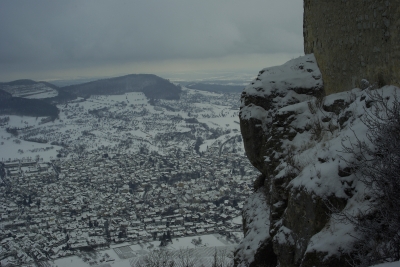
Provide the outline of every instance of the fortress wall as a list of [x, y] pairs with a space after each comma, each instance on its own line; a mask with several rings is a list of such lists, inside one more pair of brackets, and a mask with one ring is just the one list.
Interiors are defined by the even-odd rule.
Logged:
[[380, 85], [390, 84], [400, 86], [400, 0], [304, 0], [304, 46], [306, 54], [314, 53], [322, 74], [326, 94], [350, 90], [355, 87], [359, 87], [361, 79], [366, 79], [373, 83]]

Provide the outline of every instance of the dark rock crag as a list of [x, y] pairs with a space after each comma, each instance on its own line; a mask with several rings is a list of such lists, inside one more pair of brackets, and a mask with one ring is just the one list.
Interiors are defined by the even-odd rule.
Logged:
[[331, 210], [343, 210], [356, 217], [360, 210], [368, 206], [368, 198], [362, 183], [358, 182], [356, 170], [348, 170], [346, 162], [353, 160], [349, 155], [343, 152], [343, 147], [356, 143], [366, 136], [366, 126], [361, 122], [365, 112], [371, 106], [368, 102], [370, 89], [377, 88], [388, 99], [399, 93], [400, 77], [400, 0], [355, 1], [341, 0], [324, 1], [304, 0], [304, 24], [303, 28], [305, 56], [290, 61], [281, 66], [263, 69], [254, 81], [244, 89], [241, 98], [240, 123], [244, 144], [248, 159], [261, 173], [254, 183], [255, 194], [248, 199], [243, 209], [244, 237], [235, 254], [235, 265], [240, 267], [273, 266], [287, 267], [302, 266], [349, 266], [348, 259], [354, 251], [355, 234], [353, 225], [336, 219]]
[[351, 126], [357, 127], [359, 135], [366, 134], [360, 120], [365, 102], [365, 92], [360, 89], [325, 96], [323, 82], [314, 55], [310, 54], [290, 61], [281, 66], [263, 69], [255, 80], [244, 89], [241, 98], [240, 125], [247, 157], [250, 161], [261, 173], [254, 183], [255, 194], [247, 200], [243, 210], [243, 217], [245, 237], [235, 253], [235, 266], [278, 266], [282, 267], [307, 266], [347, 266], [345, 254], [351, 253], [353, 239], [348, 233], [354, 230], [351, 226], [344, 226], [332, 219], [330, 205], [341, 210], [349, 204], [349, 199], [360, 198], [357, 186], [361, 186], [355, 178], [354, 174], [342, 172], [346, 165], [341, 159], [347, 156], [340, 151], [342, 142], [348, 136], [353, 135]]

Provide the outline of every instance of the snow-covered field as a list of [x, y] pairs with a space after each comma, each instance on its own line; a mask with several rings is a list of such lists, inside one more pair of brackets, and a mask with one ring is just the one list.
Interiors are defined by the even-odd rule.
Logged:
[[12, 94], [13, 97], [21, 97], [34, 99], [38, 99], [54, 97], [58, 95], [58, 91], [50, 87], [43, 83], [38, 83], [34, 85], [30, 84], [26, 86], [22, 85], [8, 86], [2, 89]]
[[[82, 253], [78, 256], [72, 256], [59, 259], [49, 262], [50, 266], [67, 267], [73, 266], [76, 267], [100, 266], [104, 267], [108, 266], [117, 267], [128, 267], [135, 266], [135, 262], [141, 257], [145, 256], [155, 249], [159, 249], [159, 241], [149, 242], [149, 243], [133, 245], [126, 243], [112, 246], [110, 249], [87, 253]], [[207, 263], [211, 261], [215, 253], [215, 251], [223, 253], [230, 257], [235, 247], [235, 243], [230, 242], [224, 237], [216, 235], [204, 235], [200, 236], [196, 236], [173, 239], [173, 243], [164, 248], [173, 254], [174, 253], [180, 253], [185, 250], [190, 252], [199, 262], [201, 262], [207, 266]], [[192, 241], [194, 239], [198, 240], [200, 238], [202, 241], [201, 245], [195, 246]]]
[[30, 129], [34, 127], [37, 128], [41, 127], [40, 123], [42, 119], [46, 118], [36, 117], [19, 116], [11, 115], [7, 115], [5, 116], [0, 116], [0, 119], [8, 117], [9, 119], [8, 123], [0, 127], [0, 160], [4, 161], [16, 159], [36, 159], [36, 157], [40, 157], [45, 161], [49, 161], [51, 158], [56, 156], [57, 152], [61, 147], [56, 145], [52, 145], [48, 143], [43, 144], [43, 143], [32, 142], [26, 141], [11, 134], [6, 132], [6, 128]]
[[[180, 100], [149, 100], [141, 93], [129, 93], [121, 95], [100, 96], [96, 95], [86, 99], [79, 98], [66, 104], [58, 105], [60, 112], [58, 118], [52, 121], [44, 117], [5, 115], [0, 116], [0, 161], [5, 162], [16, 160], [29, 161], [48, 161], [58, 158], [66, 161], [72, 158], [83, 157], [91, 158], [92, 155], [137, 153], [143, 150], [154, 151], [162, 155], [181, 152], [192, 154], [195, 159], [207, 151], [213, 155], [230, 154], [245, 154], [239, 128], [238, 110], [240, 94], [220, 94], [184, 89]], [[160, 241], [143, 243], [130, 243], [114, 244], [108, 249], [89, 252], [78, 252], [73, 256], [56, 259], [59, 255], [49, 262], [50, 266], [104, 266], [135, 266], [135, 261], [159, 248]], [[184, 250], [194, 254], [196, 259], [208, 266], [216, 252], [230, 255], [238, 241], [243, 238], [242, 232], [228, 232], [227, 237], [219, 234], [173, 238], [171, 243], [164, 249], [174, 253]], [[241, 218], [237, 217], [232, 220], [233, 225], [241, 224]]]
[[[232, 142], [226, 142], [233, 138], [240, 135], [238, 113], [239, 94], [219, 94], [188, 89], [184, 88], [181, 100], [176, 101], [158, 100], [152, 106], [143, 93], [132, 92], [121, 95], [95, 95], [85, 100], [81, 98], [67, 104], [58, 105], [60, 112], [59, 117], [53, 121], [40, 117], [34, 117], [7, 115], [0, 116], [0, 161], [7, 161], [17, 159], [42, 159], [46, 161], [60, 157], [72, 157], [84, 154], [94, 150], [99, 151], [122, 153], [135, 152], [144, 147], [162, 154], [172, 147], [186, 150], [193, 149], [196, 138], [201, 137], [203, 141], [198, 151], [203, 152], [213, 146], [218, 147], [222, 146], [228, 149]], [[7, 128], [16, 129], [18, 135], [7, 132]], [[244, 151], [242, 145], [234, 145], [236, 150]]]

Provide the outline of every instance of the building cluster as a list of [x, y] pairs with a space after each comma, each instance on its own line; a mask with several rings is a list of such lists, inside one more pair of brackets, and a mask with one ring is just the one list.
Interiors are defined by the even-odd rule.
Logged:
[[232, 219], [241, 216], [243, 201], [250, 192], [255, 171], [243, 157], [236, 154], [225, 154], [221, 155], [212, 149], [200, 154], [194, 154], [171, 147], [167, 156], [144, 150], [134, 154], [112, 154], [95, 152], [87, 153], [81, 158], [54, 160], [50, 162], [30, 161], [9, 161], [1, 163], [0, 210], [0, 258], [3, 264], [21, 264], [58, 258], [74, 254], [80, 250], [104, 248], [113, 243], [125, 242], [140, 243], [161, 239], [166, 236], [175, 237], [216, 233], [229, 235], [233, 231], [241, 231], [241, 225], [232, 223]]

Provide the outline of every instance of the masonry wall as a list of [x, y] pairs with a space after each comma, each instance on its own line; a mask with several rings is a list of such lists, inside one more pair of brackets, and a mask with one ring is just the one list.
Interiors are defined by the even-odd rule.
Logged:
[[366, 79], [381, 86], [387, 84], [400, 86], [400, 0], [304, 0], [304, 46], [306, 54], [314, 53], [321, 71], [326, 94], [344, 91], [360, 86], [361, 79]]

